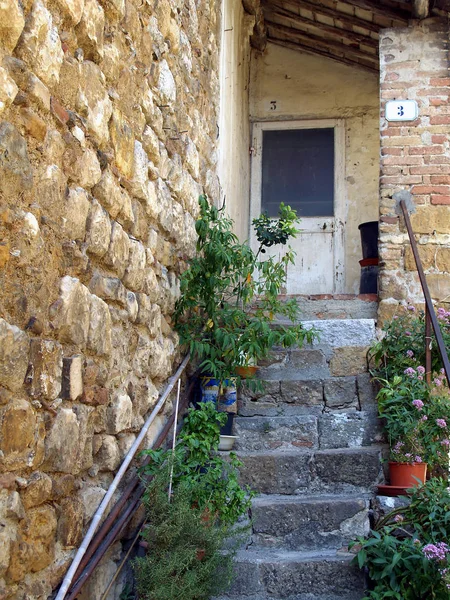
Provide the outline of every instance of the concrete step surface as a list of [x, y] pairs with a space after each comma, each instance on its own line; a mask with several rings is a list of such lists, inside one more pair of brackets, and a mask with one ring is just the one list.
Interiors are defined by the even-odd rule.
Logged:
[[300, 552], [250, 548], [238, 552], [235, 568], [235, 579], [226, 597], [236, 599], [242, 598], [296, 600], [326, 600], [360, 600], [364, 594], [364, 576], [358, 568], [350, 564], [353, 555], [346, 552], [324, 551]]
[[376, 487], [383, 479], [381, 464], [382, 446], [368, 446], [366, 447], [323, 450], [312, 450], [300, 449], [284, 451], [280, 450], [257, 452], [238, 452], [237, 454], [244, 465], [240, 468], [240, 482], [247, 485], [258, 493], [269, 494], [359, 493], [366, 492]]
[[252, 501], [252, 539], [255, 547], [278, 548], [297, 551], [327, 550], [337, 550], [347, 546], [350, 540], [357, 536], [366, 535], [369, 531], [369, 496], [341, 495], [303, 496], [261, 495]]

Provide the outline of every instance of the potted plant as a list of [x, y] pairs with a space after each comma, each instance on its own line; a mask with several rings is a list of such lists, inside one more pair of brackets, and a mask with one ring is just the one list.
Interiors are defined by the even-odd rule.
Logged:
[[192, 504], [216, 518], [219, 524], [234, 525], [240, 517], [248, 513], [253, 494], [249, 488], [240, 486], [238, 479], [238, 469], [242, 464], [232, 452], [227, 459], [218, 454], [221, 427], [226, 419], [226, 415], [217, 411], [213, 403], [207, 402], [200, 405], [198, 409], [190, 408], [187, 413], [174, 451], [161, 449], [143, 451], [153, 459], [143, 470], [143, 477], [157, 475], [167, 464], [171, 465], [174, 495], [181, 485], [186, 485], [192, 490], [191, 499]]
[[424, 483], [427, 467], [432, 470], [448, 465], [448, 452], [450, 444], [450, 402], [447, 391], [443, 384], [444, 374], [434, 380], [440, 384], [427, 385], [423, 378], [425, 369], [419, 365], [416, 369], [408, 367], [402, 376], [394, 376], [391, 381], [382, 381], [383, 386], [378, 394], [379, 416], [384, 419], [384, 425], [390, 447], [390, 472], [391, 486], [411, 487], [418, 484], [416, 478]]
[[[299, 322], [299, 308], [295, 299], [282, 301], [279, 296], [285, 289], [288, 265], [294, 261], [294, 252], [288, 247], [280, 258], [266, 256], [266, 249], [277, 244], [285, 246], [290, 238], [297, 234], [296, 226], [299, 221], [294, 210], [281, 203], [278, 219], [271, 219], [264, 214], [253, 222], [259, 246], [255, 253], [247, 243], [240, 243], [232, 230], [233, 222], [222, 209], [211, 206], [205, 196], [199, 196], [200, 216], [196, 223], [197, 241], [197, 254], [189, 263], [188, 269], [182, 274], [180, 283], [181, 295], [176, 304], [174, 317], [176, 329], [180, 336], [180, 342], [188, 346], [193, 358], [197, 359], [204, 374], [213, 379], [219, 394], [222, 388], [230, 387], [229, 383], [236, 375], [236, 367], [256, 366], [258, 360], [268, 355], [273, 346], [289, 347], [295, 344], [301, 346], [305, 340], [311, 342], [315, 336], [315, 331], [304, 329]], [[285, 327], [274, 323], [281, 315], [293, 324]]]

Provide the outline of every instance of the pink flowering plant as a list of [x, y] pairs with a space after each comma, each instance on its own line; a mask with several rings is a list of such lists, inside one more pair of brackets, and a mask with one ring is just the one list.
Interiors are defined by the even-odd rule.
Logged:
[[[405, 369], [403, 376], [394, 376], [390, 381], [382, 380], [382, 387], [378, 395], [379, 416], [384, 419], [384, 424], [390, 446], [390, 460], [402, 463], [427, 463], [431, 470], [435, 467], [448, 465], [448, 454], [450, 443], [450, 402], [447, 389], [434, 383], [429, 387], [423, 379], [424, 368], [419, 365], [416, 369], [410, 368]], [[438, 376], [443, 379], [443, 374]]]
[[410, 501], [409, 505], [397, 508], [378, 520], [367, 538], [360, 538], [350, 543], [350, 547], [357, 551], [354, 561], [361, 568], [367, 569], [371, 584], [363, 600], [382, 600], [386, 599], [405, 600], [449, 600], [450, 594], [450, 495], [447, 480], [435, 478], [416, 488], [409, 490]]

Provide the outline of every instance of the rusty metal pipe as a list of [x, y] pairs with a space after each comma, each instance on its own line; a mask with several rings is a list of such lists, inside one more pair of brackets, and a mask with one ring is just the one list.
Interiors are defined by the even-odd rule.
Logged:
[[[105, 520], [93, 538], [76, 571], [73, 579], [78, 580], [86, 566], [108, 532], [121, 510], [140, 481], [139, 476], [134, 476], [125, 488], [122, 495], [114, 506]], [[154, 449], [159, 448], [164, 442], [175, 420], [175, 411], [169, 418], [158, 436], [153, 446]], [[189, 400], [196, 381], [191, 381], [188, 386], [181, 403], [180, 411], [183, 411], [189, 403]], [[147, 456], [141, 465], [144, 466], [148, 464], [150, 459]]]

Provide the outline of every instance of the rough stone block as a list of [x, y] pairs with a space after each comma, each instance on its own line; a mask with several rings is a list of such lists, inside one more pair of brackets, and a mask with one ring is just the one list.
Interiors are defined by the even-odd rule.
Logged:
[[368, 510], [368, 500], [351, 497], [334, 496], [334, 498], [306, 497], [263, 496], [253, 500], [252, 507], [252, 526], [254, 534], [253, 539], [258, 546], [282, 548], [286, 550], [303, 551], [325, 549], [338, 549], [344, 546], [354, 537], [367, 534], [369, 529]]
[[99, 200], [102, 205], [108, 212], [111, 218], [115, 219], [119, 215], [123, 208], [124, 200], [124, 193], [116, 181], [110, 169], [108, 168], [103, 171], [102, 176], [98, 184], [93, 188], [92, 192], [95, 198]]
[[110, 355], [112, 347], [112, 325], [110, 313], [108, 305], [100, 298], [92, 294], [90, 297], [90, 314], [88, 338], [88, 348], [98, 355]]
[[82, 401], [88, 404], [97, 405], [104, 405], [108, 404], [109, 400], [109, 392], [107, 388], [96, 385], [86, 385], [84, 389], [82, 397]]
[[146, 262], [146, 254], [144, 245], [139, 241], [131, 239], [129, 249], [129, 260], [123, 280], [125, 286], [130, 289], [136, 292], [142, 291]]
[[448, 274], [427, 274], [427, 281], [430, 292], [431, 297], [436, 300], [443, 300], [447, 299], [450, 295], [450, 283]]
[[104, 52], [103, 46], [104, 42], [105, 14], [103, 9], [96, 0], [85, 0], [83, 14], [81, 20], [76, 28], [77, 39], [80, 46], [83, 50], [85, 57], [90, 60], [97, 62], [102, 59]]
[[5, 387], [13, 391], [19, 390], [23, 385], [28, 366], [30, 341], [27, 335], [17, 327], [8, 323], [3, 319], [0, 318], [0, 385]]
[[377, 407], [377, 403], [376, 398], [378, 392], [377, 387], [377, 383], [370, 378], [372, 377], [368, 374], [362, 374], [357, 376], [357, 392], [360, 406], [361, 410], [371, 410], [376, 412]]
[[326, 408], [333, 410], [337, 410], [352, 407], [358, 407], [358, 400], [356, 392], [356, 381], [355, 377], [341, 377], [339, 378], [331, 379], [324, 381], [324, 395]]
[[89, 189], [95, 186], [101, 180], [101, 168], [96, 153], [90, 148], [83, 148], [75, 142], [66, 150], [64, 157], [64, 163], [65, 171], [70, 179], [83, 188]]
[[325, 345], [329, 347], [357, 346], [364, 347], [370, 346], [375, 338], [375, 323], [373, 319], [337, 319], [333, 320], [326, 320], [304, 321], [303, 324], [306, 329], [315, 328], [319, 334], [319, 339], [312, 344], [314, 345]]
[[114, 271], [118, 274], [119, 278], [123, 278], [128, 262], [129, 256], [130, 244], [128, 236], [119, 223], [115, 221], [112, 223], [110, 243], [108, 251], [105, 257], [105, 263], [113, 268]]
[[76, 471], [76, 466], [80, 451], [80, 431], [79, 422], [75, 413], [71, 408], [62, 408], [58, 412], [48, 433], [45, 442], [45, 467], [47, 471], [69, 473]]
[[33, 473], [29, 479], [28, 479], [26, 488], [20, 492], [23, 505], [26, 509], [40, 505], [48, 501], [51, 497], [53, 484], [51, 478], [45, 473], [37, 471]]
[[341, 348], [335, 348], [330, 361], [330, 371], [332, 376], [346, 376], [357, 375], [367, 371], [367, 347], [346, 346]]
[[419, 234], [432, 234], [434, 230], [437, 233], [447, 234], [450, 233], [450, 221], [449, 217], [450, 211], [450, 206], [436, 206], [424, 205], [422, 206], [417, 206], [415, 213], [411, 214], [411, 220], [413, 231]]
[[62, 370], [62, 348], [60, 344], [51, 340], [35, 339], [31, 339], [30, 356], [31, 374], [30, 395], [37, 398], [42, 397], [48, 400], [55, 400], [59, 395], [61, 390]]
[[0, 449], [2, 452], [0, 459], [0, 470], [14, 470], [32, 467], [42, 459], [41, 451], [38, 447], [43, 438], [44, 434], [42, 423], [37, 417], [29, 402], [19, 399], [12, 401], [5, 407], [0, 410]]
[[83, 394], [83, 379], [82, 375], [83, 369], [83, 359], [82, 355], [75, 355], [71, 357], [63, 358], [62, 384], [61, 397], [65, 399], [76, 400]]
[[280, 381], [281, 400], [286, 403], [304, 406], [322, 406], [324, 401], [323, 390], [323, 381], [284, 381]]
[[296, 448], [318, 448], [318, 442], [317, 418], [312, 416], [293, 416], [289, 417], [259, 417], [247, 418], [243, 417], [235, 419], [235, 433], [238, 437], [238, 449], [241, 451], [258, 451], [275, 449]]
[[450, 273], [450, 248], [446, 247], [439, 247], [436, 254], [436, 265], [438, 270], [442, 272]]
[[89, 252], [99, 257], [103, 257], [109, 249], [111, 239], [112, 227], [107, 213], [94, 198], [87, 222], [86, 240], [88, 252]]
[[[93, 62], [87, 60], [82, 63], [80, 67], [80, 79], [76, 105], [79, 112], [85, 117], [87, 128], [95, 137], [98, 141], [101, 147], [105, 146], [109, 139], [109, 130], [108, 125], [112, 112], [112, 103], [106, 91], [106, 80], [100, 68]], [[89, 5], [93, 0], [88, 0]], [[96, 2], [93, 3], [98, 6]], [[103, 37], [103, 30], [101, 34]]]
[[100, 272], [96, 271], [93, 276], [89, 284], [89, 287], [92, 293], [104, 299], [116, 302], [125, 307], [127, 302], [127, 298], [126, 289], [118, 278], [108, 277], [102, 276]]
[[291, 494], [306, 493], [311, 482], [311, 474], [309, 466], [311, 454], [302, 452], [290, 453], [279, 451], [268, 453], [237, 453], [243, 465], [240, 469], [240, 480], [242, 484], [249, 485], [253, 490], [263, 494]]
[[8, 73], [4, 68], [0, 67], [0, 114], [10, 106], [14, 100], [19, 90], [14, 80], [10, 77]]
[[25, 512], [23, 504], [20, 496], [17, 491], [11, 491], [8, 496], [6, 506], [6, 517], [15, 520], [22, 520], [25, 516]]
[[59, 339], [62, 341], [72, 343], [82, 348], [86, 346], [88, 339], [90, 315], [90, 304], [89, 291], [78, 279], [67, 276], [62, 278], [60, 285], [60, 298], [50, 307], [50, 315], [54, 322], [54, 326], [59, 332]]
[[86, 224], [91, 206], [87, 193], [84, 189], [80, 187], [70, 188], [67, 195], [64, 214], [64, 229], [66, 233], [71, 239], [84, 241], [86, 232]]
[[381, 478], [381, 460], [380, 449], [376, 447], [367, 447], [363, 448], [356, 448], [333, 450], [315, 451], [313, 468], [316, 488], [323, 490], [333, 490], [337, 492], [345, 492], [350, 486], [354, 489], [366, 490], [372, 488]]
[[[424, 270], [426, 271], [435, 266], [436, 259], [439, 254], [437, 254], [438, 246], [434, 245], [430, 245], [418, 245], [419, 254], [421, 259]], [[410, 246], [405, 248], [405, 269], [412, 271], [417, 271], [417, 269], [411, 248]], [[444, 269], [438, 269], [441, 270], [446, 270]]]
[[20, 122], [26, 132], [38, 141], [42, 143], [45, 139], [47, 131], [47, 126], [44, 120], [39, 117], [35, 112], [30, 109], [26, 108], [22, 108], [20, 111]]
[[114, 110], [110, 123], [110, 133], [111, 139], [115, 152], [115, 159], [116, 165], [119, 170], [126, 178], [131, 180], [133, 176], [134, 166], [134, 138], [132, 130], [125, 118], [118, 110]]
[[76, 547], [80, 544], [83, 535], [84, 513], [84, 507], [80, 500], [76, 498], [63, 498], [60, 503], [61, 512], [61, 516], [58, 522], [57, 538], [63, 547]]
[[0, 38], [2, 41], [2, 45], [7, 53], [12, 53], [19, 39], [25, 25], [25, 21], [22, 8], [17, 0], [3, 0], [0, 3]]
[[131, 427], [133, 406], [130, 397], [126, 394], [120, 394], [107, 409], [107, 417], [108, 433], [113, 434], [119, 433]]
[[319, 419], [319, 441], [321, 449], [342, 448], [355, 448], [381, 442], [383, 441], [382, 428], [378, 418], [373, 412], [369, 413], [359, 412], [324, 414]]
[[55, 86], [59, 80], [59, 74], [64, 56], [57, 28], [54, 26], [51, 14], [40, 0], [36, 0], [33, 4], [31, 12], [27, 16], [25, 27], [19, 44], [16, 49], [17, 55], [25, 61], [32, 71], [50, 87]]
[[102, 435], [99, 449], [97, 453], [95, 453], [95, 463], [100, 471], [115, 471], [118, 467], [120, 463], [120, 453], [117, 441], [113, 435]]
[[0, 193], [5, 197], [10, 197], [17, 198], [17, 195], [31, 188], [33, 184], [33, 172], [27, 151], [27, 145], [25, 140], [14, 126], [7, 122], [2, 122], [0, 125]]

